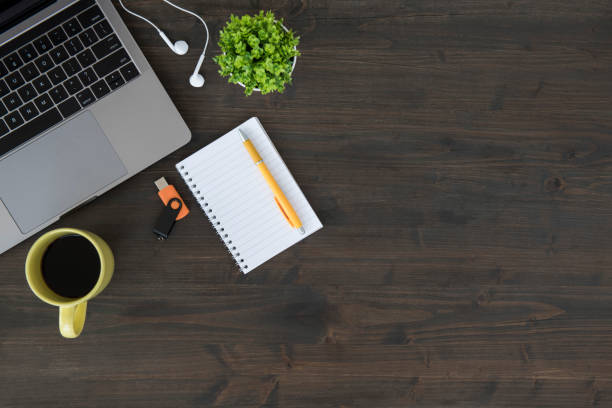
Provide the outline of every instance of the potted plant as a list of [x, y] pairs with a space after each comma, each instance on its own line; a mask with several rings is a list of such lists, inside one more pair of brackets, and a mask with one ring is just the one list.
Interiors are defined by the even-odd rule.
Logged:
[[300, 52], [296, 49], [300, 39], [283, 25], [282, 20], [277, 20], [271, 11], [265, 12], [260, 10], [260, 13], [252, 16], [248, 15], [237, 17], [232, 15], [226, 25], [221, 31], [219, 45], [223, 54], [215, 56], [214, 60], [220, 67], [219, 73], [224, 77], [228, 77], [228, 81], [243, 86], [247, 97], [256, 91], [266, 94], [273, 92], [284, 92], [286, 84], [290, 84], [292, 80], [291, 76]]

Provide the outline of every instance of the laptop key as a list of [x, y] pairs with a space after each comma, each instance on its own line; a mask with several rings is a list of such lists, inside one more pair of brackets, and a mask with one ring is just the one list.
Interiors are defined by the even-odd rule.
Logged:
[[62, 66], [64, 70], [68, 76], [71, 76], [75, 74], [81, 70], [81, 68], [76, 58], [70, 58], [70, 59], [63, 63]]
[[1, 79], [0, 80], [0, 97], [2, 97], [8, 94], [10, 91], [5, 81]]
[[79, 21], [83, 27], [88, 27], [98, 22], [104, 18], [104, 16], [102, 12], [97, 5], [90, 8], [82, 13], [77, 17]]
[[8, 111], [7, 109], [1, 101], [0, 104], [0, 116], [3, 116], [8, 113]]
[[58, 66], [53, 69], [53, 70], [49, 71], [48, 75], [53, 85], [56, 85], [64, 81], [67, 77], [62, 68]]
[[92, 52], [88, 49], [87, 49], [77, 55], [77, 58], [82, 67], [85, 68], [92, 64], [96, 61], [95, 57]]
[[7, 68], [12, 71], [16, 69], [17, 69], [23, 65], [23, 63], [21, 59], [18, 55], [17, 53], [13, 53], [4, 59], [4, 63], [5, 63]]
[[52, 48], [52, 44], [48, 37], [46, 35], [42, 35], [42, 36], [35, 40], [34, 41], [33, 43], [35, 47], [39, 54], [43, 54], [48, 51]]
[[110, 92], [110, 90], [108, 86], [105, 81], [101, 79], [93, 85], [91, 87], [92, 90], [95, 95], [98, 99], [101, 98]]
[[111, 90], [112, 89], [113, 90], [124, 84], [125, 82], [121, 75], [118, 71], [116, 71], [110, 74], [105, 78]]
[[139, 73], [137, 69], [133, 63], [129, 63], [120, 69], [121, 74], [122, 74], [126, 81], [129, 81], [139, 75]]
[[90, 85], [97, 80], [97, 77], [95, 73], [91, 67], [83, 71], [78, 74], [79, 78], [85, 87]]
[[91, 91], [87, 88], [78, 93], [76, 96], [78, 100], [83, 108], [87, 106], [95, 101], [95, 97]]
[[115, 34], [113, 34], [102, 40], [90, 48], [99, 60], [112, 52], [117, 50], [117, 49], [121, 48], [121, 43]]
[[19, 50], [19, 54], [23, 60], [23, 61], [27, 62], [31, 61], [38, 56], [38, 54], [34, 48], [33, 44], [28, 44]]
[[92, 45], [98, 40], [97, 36], [92, 28], [89, 28], [80, 34], [79, 37], [85, 47], [91, 46]]
[[101, 79], [113, 71], [130, 61], [130, 59], [127, 53], [124, 49], [120, 49], [94, 64], [94, 69], [96, 73]]
[[71, 56], [72, 56], [83, 50], [83, 45], [80, 40], [76, 37], [75, 37], [71, 39], [70, 39], [64, 43], [64, 45], [68, 51]]
[[78, 76], [73, 76], [65, 81], [63, 84], [65, 88], [71, 96], [72, 95], [74, 94], [82, 89], [83, 89], [83, 85], [82, 85], [77, 77]]
[[0, 60], [0, 77], [1, 77], [5, 76], [8, 72], [8, 71], [5, 65]]
[[3, 98], [2, 100], [5, 105], [9, 111], [11, 111], [17, 108], [22, 105], [22, 102], [16, 92], [14, 92], [9, 95]]
[[69, 58], [68, 54], [65, 49], [62, 45], [57, 46], [57, 47], [50, 51], [50, 54], [55, 64], [59, 64]]
[[51, 99], [48, 94], [43, 94], [34, 100], [34, 102], [40, 112], [43, 112], [53, 106], [53, 103]]
[[70, 116], [81, 109], [81, 107], [75, 97], [72, 97], [67, 100], [59, 105], [58, 107], [63, 116], [66, 118]]
[[35, 63], [40, 72], [45, 72], [52, 68], [53, 67], [53, 63], [51, 59], [48, 54], [46, 54], [42, 56], [35, 60]]
[[4, 135], [9, 132], [9, 128], [8, 127], [4, 121], [5, 120], [0, 119], [0, 137]]
[[19, 109], [19, 111], [24, 119], [26, 120], [24, 121], [29, 121], [36, 117], [39, 113], [37, 109], [31, 101]]
[[74, 18], [70, 20], [63, 24], [64, 31], [69, 35], [67, 36], [73, 36], [77, 34], [82, 31], [82, 28], [76, 18]]
[[68, 98], [68, 94], [61, 84], [51, 90], [49, 93], [55, 104], [57, 104], [63, 101]]
[[16, 71], [10, 74], [6, 77], [6, 80], [11, 90], [14, 90], [18, 88], [24, 84], [25, 82], [23, 78], [20, 73]]
[[32, 82], [38, 93], [41, 94], [45, 92], [52, 87], [52, 85], [50, 81], [47, 77], [47, 76], [43, 74], [37, 78]]
[[20, 145], [26, 141], [35, 137], [44, 131], [50, 128], [56, 124], [62, 121], [62, 117], [57, 109], [53, 107], [53, 109], [37, 117], [18, 129], [4, 136], [0, 145], [0, 156]]
[[97, 34], [101, 39], [105, 37], [112, 32], [112, 29], [109, 24], [106, 20], [102, 20], [96, 24], [93, 27]]
[[18, 91], [18, 93], [23, 101], [23, 102], [27, 102], [31, 100], [38, 95], [37, 94], [37, 93], [31, 84], [26, 84], [25, 86], [21, 87]]
[[30, 62], [20, 69], [20, 73], [21, 73], [26, 82], [28, 82], [35, 78], [39, 75], [39, 71], [36, 68], [34, 63]]
[[14, 129], [18, 127], [24, 123], [23, 119], [18, 111], [16, 111], [9, 113], [5, 118], [5, 119], [10, 129]]
[[67, 37], [65, 33], [61, 27], [56, 27], [55, 29], [51, 30], [48, 34], [49, 37], [54, 45], [58, 45], [65, 41]]

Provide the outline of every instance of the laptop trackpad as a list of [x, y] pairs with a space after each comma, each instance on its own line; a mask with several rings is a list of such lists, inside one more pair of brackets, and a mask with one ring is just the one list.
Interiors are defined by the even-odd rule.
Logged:
[[20, 229], [24, 234], [64, 213], [77, 204], [93, 196], [97, 192], [109, 184], [127, 174], [127, 170], [118, 156], [104, 133], [91, 113], [86, 111], [17, 152], [0, 161], [0, 197]]

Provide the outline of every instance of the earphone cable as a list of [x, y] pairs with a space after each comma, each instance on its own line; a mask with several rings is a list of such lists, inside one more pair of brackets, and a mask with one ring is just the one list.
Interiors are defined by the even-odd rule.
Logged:
[[166, 3], [177, 9], [189, 14], [197, 18], [201, 21], [205, 28], [206, 32], [206, 41], [201, 55], [204, 56], [206, 52], [208, 46], [209, 40], [209, 30], [207, 24], [203, 18], [197, 14], [191, 11], [177, 5], [168, 0], [162, 0]]
[[122, 0], [118, 0], [123, 9], [130, 14], [146, 22], [152, 26], [160, 33], [162, 32], [160, 28], [158, 26], [148, 19], [132, 11], [125, 6]]

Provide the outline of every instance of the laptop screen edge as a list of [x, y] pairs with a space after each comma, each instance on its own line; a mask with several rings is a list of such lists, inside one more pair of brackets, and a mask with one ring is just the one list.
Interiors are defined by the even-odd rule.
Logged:
[[0, 34], [15, 26], [46, 7], [57, 1], [58, 0], [2, 0], [0, 3]]

